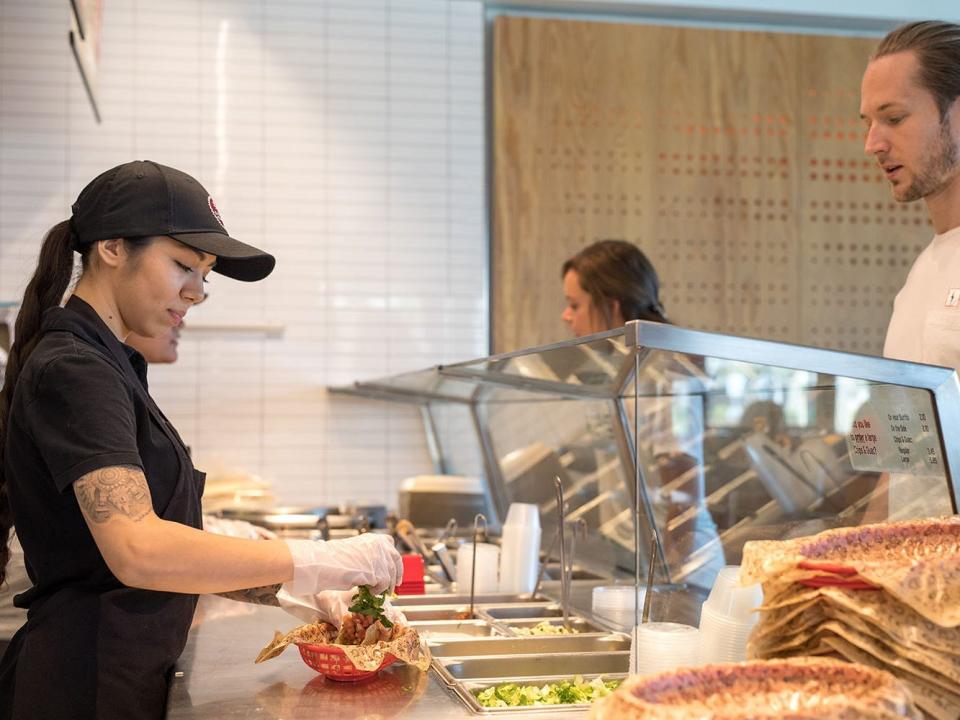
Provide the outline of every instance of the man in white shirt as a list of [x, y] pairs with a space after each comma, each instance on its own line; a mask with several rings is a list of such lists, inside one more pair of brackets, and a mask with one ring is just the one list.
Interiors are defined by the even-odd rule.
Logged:
[[[882, 354], [887, 357], [960, 369], [960, 149], [960, 26], [932, 20], [908, 24], [889, 33], [881, 42], [867, 66], [862, 80], [860, 114], [866, 126], [865, 152], [875, 157], [889, 182], [894, 199], [900, 202], [924, 200], [936, 235], [916, 260], [895, 301]], [[908, 473], [889, 473], [888, 507], [881, 514], [891, 518], [951, 513], [951, 507], [940, 482]]]
[[888, 179], [894, 199], [901, 202], [925, 201], [936, 235], [917, 259], [896, 299], [884, 346], [884, 356], [960, 369], [960, 150], [960, 25], [929, 21], [908, 24], [891, 32], [881, 42], [867, 66], [862, 82], [860, 114], [866, 126], [865, 152], [874, 156]]

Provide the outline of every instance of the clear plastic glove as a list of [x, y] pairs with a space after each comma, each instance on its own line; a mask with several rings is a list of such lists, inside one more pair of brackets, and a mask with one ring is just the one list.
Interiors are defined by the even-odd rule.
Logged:
[[[357, 587], [344, 591], [324, 591], [314, 595], [296, 596], [291, 595], [283, 589], [276, 595], [281, 607], [291, 614], [305, 622], [313, 622], [320, 620], [327, 622], [339, 629], [343, 616], [347, 614], [353, 598], [357, 593]], [[383, 606], [387, 619], [394, 623], [406, 624], [406, 619], [402, 612], [393, 606], [386, 600]]]
[[401, 580], [403, 569], [401, 557], [395, 548], [391, 537], [379, 534], [366, 533], [354, 537], [330, 541], [286, 540], [293, 559], [294, 579], [282, 586], [292, 596], [314, 595], [324, 590], [343, 590], [367, 584], [374, 593], [378, 594], [397, 585]]

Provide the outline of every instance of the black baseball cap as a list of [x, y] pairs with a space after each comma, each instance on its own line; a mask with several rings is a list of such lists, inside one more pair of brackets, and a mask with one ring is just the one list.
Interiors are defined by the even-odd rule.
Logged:
[[198, 181], [184, 172], [150, 161], [133, 161], [113, 168], [101, 174], [85, 187], [72, 207], [71, 225], [74, 233], [74, 247], [78, 250], [97, 241], [116, 238], [167, 235], [190, 247], [217, 256], [214, 272], [242, 281], [257, 281], [269, 275], [275, 266], [275, 258], [267, 252], [229, 237], [212, 197]]

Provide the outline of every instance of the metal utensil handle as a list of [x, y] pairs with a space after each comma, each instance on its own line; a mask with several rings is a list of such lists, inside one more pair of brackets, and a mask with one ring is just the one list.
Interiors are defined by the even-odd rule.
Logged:
[[564, 532], [565, 517], [564, 516], [564, 500], [562, 484], [559, 476], [555, 476], [555, 485], [557, 497], [558, 529], [558, 534], [560, 550], [561, 601], [563, 616], [563, 624], [565, 628], [570, 629], [569, 616], [569, 592], [567, 572], [566, 552]]
[[652, 600], [652, 596], [658, 546], [658, 540], [655, 527], [651, 533], [650, 548], [650, 558], [648, 568], [644, 598], [641, 622], [646, 624], [649, 620], [649, 616]]
[[470, 599], [469, 614], [469, 618], [472, 619], [474, 615], [475, 583], [476, 569], [477, 547], [480, 535], [479, 528], [481, 519], [483, 522], [484, 533], [486, 533], [487, 527], [487, 522], [486, 518], [482, 513], [478, 513], [475, 517], [474, 524], [471, 570]]

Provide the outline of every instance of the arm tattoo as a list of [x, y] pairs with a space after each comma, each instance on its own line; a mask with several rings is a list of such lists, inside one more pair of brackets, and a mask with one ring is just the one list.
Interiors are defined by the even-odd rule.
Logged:
[[126, 517], [136, 522], [144, 518], [152, 509], [152, 501], [146, 481], [141, 469], [135, 466], [113, 466], [88, 473], [74, 483], [75, 494], [79, 504], [86, 516], [95, 523], [102, 524], [115, 517]]
[[275, 594], [280, 590], [282, 583], [272, 585], [227, 592], [217, 594], [228, 599], [255, 604], [262, 605], [279, 606], [279, 602]]

